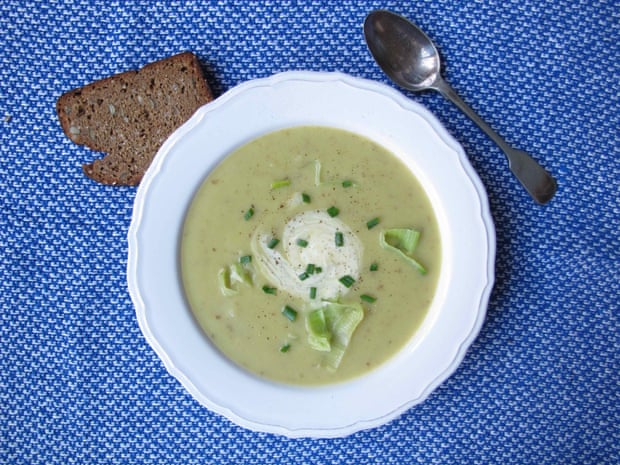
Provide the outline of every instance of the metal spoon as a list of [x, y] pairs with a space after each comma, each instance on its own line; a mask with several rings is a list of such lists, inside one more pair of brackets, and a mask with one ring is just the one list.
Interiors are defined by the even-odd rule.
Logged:
[[382, 69], [396, 84], [413, 91], [432, 89], [437, 91], [452, 102], [479, 126], [501, 149], [507, 157], [510, 169], [534, 200], [541, 204], [548, 202], [555, 195], [557, 184], [553, 177], [528, 154], [521, 150], [514, 149], [487, 124], [461, 99], [450, 85], [443, 80], [440, 74], [440, 58], [436, 47], [423, 31], [403, 17], [385, 10], [377, 10], [368, 15], [364, 24], [364, 33], [367, 44], [375, 60]]

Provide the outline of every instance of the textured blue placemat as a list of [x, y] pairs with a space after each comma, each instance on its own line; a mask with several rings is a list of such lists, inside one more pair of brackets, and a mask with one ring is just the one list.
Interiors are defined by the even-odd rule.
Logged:
[[[184, 2], [23, 2], [6, 0], [0, 6], [0, 464], [116, 464], [139, 463], [276, 464], [620, 464], [619, 363], [618, 319], [620, 247], [619, 80], [620, 6], [617, 1], [480, 1]], [[70, 88], [188, 49], [199, 54], [217, 95], [243, 81], [287, 70], [339, 71], [387, 82], [368, 54], [360, 29], [366, 13], [381, 6], [402, 13], [423, 26], [442, 51], [447, 79], [510, 142], [531, 152], [558, 177], [559, 195], [546, 207], [534, 205], [509, 173], [500, 151], [452, 106], [435, 93], [412, 96], [433, 110], [462, 144], [487, 188], [497, 231], [497, 280], [483, 330], [457, 372], [425, 402], [384, 427], [336, 440], [295, 440], [247, 431], [199, 406], [168, 373], [140, 334], [126, 286], [127, 235], [135, 189], [102, 187], [84, 178], [80, 166], [95, 155], [70, 143], [61, 131], [54, 111], [55, 98]]]

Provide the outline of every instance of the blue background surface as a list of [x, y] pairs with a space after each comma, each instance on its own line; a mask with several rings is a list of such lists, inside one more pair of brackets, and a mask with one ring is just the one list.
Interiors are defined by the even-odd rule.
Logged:
[[[9, 0], [0, 4], [0, 464], [127, 464], [131, 463], [194, 464], [620, 464], [619, 353], [618, 337], [620, 189], [619, 80], [620, 4], [616, 1], [396, 1], [110, 2], [21, 2]], [[499, 149], [454, 107], [435, 93], [410, 95], [433, 111], [463, 146], [486, 187], [497, 231], [496, 283], [482, 330], [459, 369], [424, 402], [383, 427], [334, 440], [291, 439], [247, 431], [200, 406], [165, 369], [140, 333], [126, 286], [127, 234], [136, 188], [98, 186], [83, 175], [80, 166], [98, 155], [71, 143], [62, 133], [53, 107], [58, 96], [66, 90], [188, 49], [198, 53], [217, 96], [244, 81], [288, 70], [342, 71], [352, 75], [388, 82], [368, 53], [361, 30], [366, 13], [377, 8], [389, 8], [419, 23], [436, 42], [445, 60], [445, 77], [507, 141], [534, 154], [558, 179], [558, 195], [548, 206], [536, 206], [513, 178]]]

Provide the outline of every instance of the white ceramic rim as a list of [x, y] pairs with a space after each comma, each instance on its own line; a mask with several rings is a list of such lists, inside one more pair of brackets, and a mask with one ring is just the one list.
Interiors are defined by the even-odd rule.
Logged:
[[[128, 286], [141, 330], [169, 372], [204, 406], [251, 430], [274, 433], [292, 437], [339, 437], [387, 423], [423, 400], [456, 370], [483, 323], [494, 280], [495, 233], [485, 190], [461, 147], [429, 111], [387, 85], [338, 73], [306, 72], [286, 72], [244, 83], [201, 108], [163, 144], [138, 188], [128, 238]], [[421, 329], [397, 355], [370, 373], [347, 382], [317, 387], [288, 386], [261, 379], [237, 367], [217, 351], [195, 322], [185, 300], [180, 276], [178, 250], [184, 215], [193, 195], [210, 170], [231, 151], [256, 137], [275, 130], [300, 125], [316, 125], [340, 128], [366, 136], [395, 153], [416, 175], [425, 188], [436, 211], [442, 237], [443, 259], [437, 294]]]

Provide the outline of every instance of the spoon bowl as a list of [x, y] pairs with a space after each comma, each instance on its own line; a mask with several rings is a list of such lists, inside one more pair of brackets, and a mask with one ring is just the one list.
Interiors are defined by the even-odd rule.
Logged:
[[384, 10], [379, 10], [368, 15], [364, 25], [364, 32], [368, 46], [373, 56], [380, 67], [394, 82], [407, 89], [414, 91], [419, 91], [432, 88], [440, 75], [440, 63], [439, 54], [435, 46], [428, 36], [419, 27], [412, 28], [412, 24], [404, 18]]
[[497, 144], [507, 157], [511, 171], [535, 201], [545, 205], [555, 194], [558, 185], [553, 177], [525, 151], [514, 149], [462, 100], [450, 85], [440, 75], [440, 59], [438, 51], [432, 41], [422, 30], [402, 16], [385, 10], [377, 10], [368, 15], [364, 24], [364, 34], [369, 50], [380, 67], [394, 82], [404, 88], [414, 91], [435, 90], [451, 101], [471, 119]]

